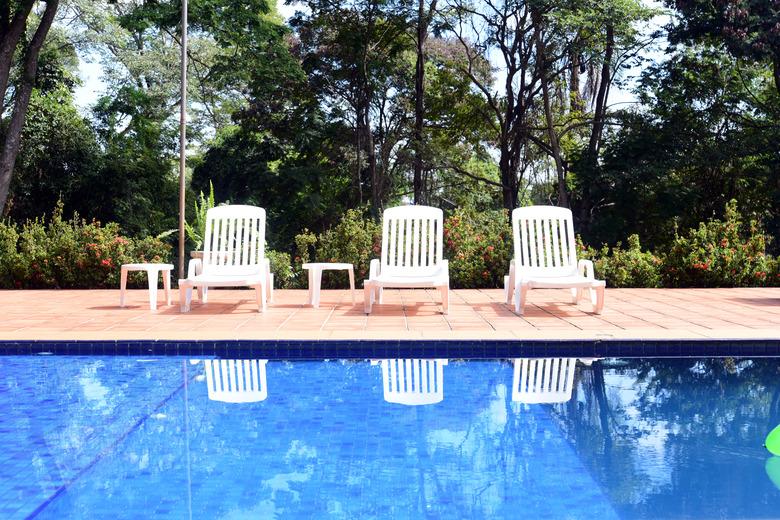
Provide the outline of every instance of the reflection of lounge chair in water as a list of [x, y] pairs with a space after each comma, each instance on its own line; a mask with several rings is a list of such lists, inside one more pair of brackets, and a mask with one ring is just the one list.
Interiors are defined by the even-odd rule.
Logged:
[[512, 401], [531, 404], [538, 403], [560, 403], [569, 401], [572, 396], [576, 358], [526, 358], [514, 360], [514, 372], [512, 392]]
[[244, 403], [264, 401], [267, 397], [266, 366], [268, 360], [205, 360], [205, 369], [209, 400], [233, 403]]
[[382, 369], [384, 396], [386, 402], [408, 405], [423, 405], [434, 404], [442, 401], [444, 396], [443, 387], [443, 368], [449, 361], [445, 359], [386, 359], [370, 362], [374, 365], [379, 364]]

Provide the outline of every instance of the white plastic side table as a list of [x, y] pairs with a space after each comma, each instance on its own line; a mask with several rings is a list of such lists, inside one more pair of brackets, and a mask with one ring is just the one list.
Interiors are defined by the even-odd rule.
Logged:
[[308, 276], [308, 293], [309, 303], [315, 308], [319, 308], [320, 298], [322, 272], [326, 270], [344, 270], [348, 271], [352, 302], [353, 306], [355, 303], [355, 292], [354, 271], [352, 263], [304, 263], [302, 268], [309, 271]]
[[162, 274], [163, 283], [167, 305], [171, 305], [170, 290], [170, 272], [175, 267], [171, 264], [155, 263], [137, 263], [133, 264], [123, 264], [121, 267], [120, 292], [120, 307], [124, 307], [127, 279], [129, 271], [146, 271], [148, 278], [149, 298], [150, 310], [157, 310], [157, 299], [158, 281], [159, 273]]

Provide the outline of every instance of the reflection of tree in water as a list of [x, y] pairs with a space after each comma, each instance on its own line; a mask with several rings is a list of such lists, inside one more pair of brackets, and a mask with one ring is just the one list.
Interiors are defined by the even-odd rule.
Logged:
[[[761, 498], [759, 490], [766, 490], [766, 477], [755, 471], [767, 457], [761, 445], [767, 432], [780, 421], [780, 373], [776, 359], [739, 360], [727, 359], [657, 359], [595, 362], [591, 368], [580, 367], [574, 398], [567, 405], [552, 409], [556, 419], [598, 481], [606, 483], [610, 494], [617, 503], [631, 506], [633, 512], [651, 515], [674, 495], [678, 496], [678, 514], [719, 515], [723, 512], [704, 497], [726, 497], [735, 512], [750, 513]], [[756, 486], [746, 485], [745, 481], [754, 481]]]

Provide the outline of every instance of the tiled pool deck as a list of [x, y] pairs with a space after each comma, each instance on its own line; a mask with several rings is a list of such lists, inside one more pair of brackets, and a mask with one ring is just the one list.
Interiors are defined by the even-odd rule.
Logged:
[[119, 308], [119, 290], [39, 290], [0, 291], [0, 341], [55, 341], [76, 340], [99, 341], [142, 340], [188, 341], [193, 340], [481, 340], [644, 340], [769, 340], [780, 345], [780, 289], [743, 288], [739, 289], [607, 289], [605, 312], [599, 316], [591, 314], [588, 301], [576, 306], [569, 303], [568, 290], [532, 290], [525, 315], [518, 316], [504, 303], [502, 290], [451, 290], [450, 314], [444, 316], [440, 312], [438, 293], [432, 290], [386, 290], [384, 304], [375, 306], [373, 314], [367, 317], [363, 312], [362, 292], [358, 291], [356, 305], [352, 306], [348, 290], [323, 290], [320, 309], [306, 305], [306, 290], [277, 290], [274, 302], [265, 314], [257, 313], [253, 291], [210, 290], [208, 304], [193, 303], [192, 313], [179, 313], [178, 291], [174, 291], [172, 307], [161, 304], [156, 312], [149, 311], [146, 290], [129, 290], [126, 308]]

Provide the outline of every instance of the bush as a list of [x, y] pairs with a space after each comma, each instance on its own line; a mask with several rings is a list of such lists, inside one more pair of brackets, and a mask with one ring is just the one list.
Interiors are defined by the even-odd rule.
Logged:
[[582, 245], [578, 236], [578, 249], [580, 253], [579, 257], [593, 260], [596, 277], [606, 280], [608, 287], [647, 287], [652, 288], [661, 286], [661, 259], [652, 253], [642, 251], [638, 234], [634, 234], [628, 237], [628, 248], [623, 250], [621, 242], [612, 248], [604, 246], [599, 250]]
[[507, 212], [505, 210], [478, 212], [466, 209], [459, 209], [444, 222], [444, 257], [449, 260], [450, 285], [454, 288], [476, 288], [503, 287], [503, 277], [508, 273], [510, 260], [512, 256], [512, 233]]
[[[306, 230], [295, 237], [297, 253], [295, 265], [296, 280], [294, 286], [306, 288], [305, 275], [300, 265], [309, 261], [324, 262], [344, 262], [353, 264], [357, 281], [368, 278], [370, 260], [379, 256], [381, 240], [381, 225], [369, 218], [365, 218], [360, 210], [350, 208], [342, 217], [337, 224], [315, 238], [314, 234]], [[322, 287], [344, 287], [343, 273], [325, 271], [322, 281]]]
[[271, 272], [274, 274], [274, 282], [275, 288], [284, 289], [291, 288], [294, 274], [291, 264], [291, 258], [288, 253], [271, 250], [270, 249], [265, 251], [265, 256], [269, 259]]
[[723, 221], [713, 220], [700, 224], [698, 228], [689, 230], [685, 236], [676, 235], [669, 252], [664, 256], [663, 278], [665, 287], [734, 287], [780, 285], [780, 280], [777, 275], [777, 260], [766, 255], [767, 238], [755, 221], [751, 220], [748, 224], [744, 223], [736, 205], [736, 201], [733, 200], [727, 204]]
[[[62, 219], [62, 203], [56, 207], [50, 220], [41, 219], [29, 220], [21, 226], [10, 222], [0, 224], [0, 252], [2, 256], [0, 263], [0, 286], [6, 288], [118, 288], [121, 264], [137, 262], [169, 262], [170, 246], [153, 237], [133, 239], [119, 235], [119, 225], [115, 223], [103, 225], [97, 221], [87, 222], [76, 215], [70, 220]], [[142, 287], [146, 282], [142, 273], [131, 273], [128, 285]]]

